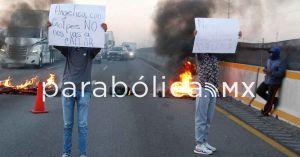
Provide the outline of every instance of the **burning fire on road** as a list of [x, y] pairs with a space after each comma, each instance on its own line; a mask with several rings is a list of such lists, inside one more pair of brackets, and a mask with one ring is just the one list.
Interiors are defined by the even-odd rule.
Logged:
[[[20, 84], [14, 85], [11, 77], [8, 77], [6, 80], [0, 81], [0, 94], [8, 94], [25, 95], [35, 95], [37, 92], [37, 86], [38, 82], [42, 82], [44, 81], [40, 80], [38, 76], [35, 76], [30, 79], [27, 80]], [[53, 85], [51, 84], [55, 83], [56, 79], [56, 75], [54, 74], [49, 74], [48, 78], [44, 80], [47, 86], [45, 88], [47, 92], [50, 92], [55, 90]]]
[[[195, 97], [197, 94], [197, 90], [199, 87], [198, 85], [194, 84], [193, 83], [194, 79], [193, 81], [194, 76], [196, 73], [196, 64], [194, 64], [191, 60], [185, 59], [183, 62], [181, 67], [178, 72], [178, 76], [177, 76], [169, 81], [168, 84], [168, 88], [166, 92], [168, 98], [168, 96], [170, 96], [180, 98], [188, 98]], [[163, 94], [163, 93], [160, 89], [157, 94], [158, 94], [159, 97], [164, 97]]]
[[171, 93], [174, 97], [188, 97], [192, 95], [195, 96], [197, 93], [198, 92], [194, 90], [199, 87], [192, 84], [193, 80], [193, 76], [196, 72], [196, 65], [191, 62], [191, 61], [186, 60], [183, 62], [183, 66], [180, 71], [179, 77], [179, 81], [178, 81], [171, 83], [170, 91]]

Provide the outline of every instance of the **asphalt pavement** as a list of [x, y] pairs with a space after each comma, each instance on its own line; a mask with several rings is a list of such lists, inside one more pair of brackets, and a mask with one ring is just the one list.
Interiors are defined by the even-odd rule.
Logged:
[[[165, 74], [149, 64], [139, 59], [127, 61], [105, 61], [101, 64], [94, 64], [93, 68], [92, 79], [97, 81], [101, 81], [107, 83], [107, 88], [110, 87], [112, 75], [116, 76], [116, 81], [121, 80], [132, 86], [134, 82], [140, 79], [148, 85], [150, 91], [146, 97], [142, 98], [138, 98], [134, 96], [128, 96], [124, 98], [114, 98], [109, 95], [105, 98], [93, 98], [90, 108], [89, 115], [89, 131], [88, 156], [93, 157], [195, 157], [201, 155], [194, 155], [193, 150], [195, 145], [194, 138], [194, 117], [195, 101], [187, 99], [161, 98], [152, 97], [152, 76], [155, 75], [159, 78]], [[49, 111], [49, 114], [38, 115], [34, 115], [29, 112], [33, 107], [35, 100], [35, 96], [5, 95], [0, 95], [0, 156], [7, 157], [59, 157], [62, 153], [63, 131], [62, 110], [60, 97], [50, 98], [46, 98], [46, 107]], [[234, 122], [222, 113], [216, 111], [209, 137], [209, 143], [217, 147], [217, 152], [212, 156], [231, 157], [274, 157], [285, 156], [281, 152], [276, 149]], [[46, 77], [50, 73], [57, 73], [60, 81], [63, 72], [64, 62], [58, 62], [54, 64], [46, 66], [41, 69], [26, 69], [20, 68], [0, 69], [0, 81], [10, 76], [15, 82], [20, 82], [35, 75], [42, 77]], [[77, 143], [77, 129], [75, 124], [73, 139], [73, 149], [72, 156], [78, 156]], [[139, 86], [139, 90], [144, 89]]]

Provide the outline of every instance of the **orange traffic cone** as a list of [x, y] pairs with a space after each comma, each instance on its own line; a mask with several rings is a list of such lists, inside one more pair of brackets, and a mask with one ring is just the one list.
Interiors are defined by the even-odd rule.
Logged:
[[42, 82], [40, 82], [38, 83], [37, 92], [36, 99], [35, 108], [30, 111], [34, 114], [38, 114], [47, 113], [49, 112], [46, 110], [45, 111], [45, 107], [43, 99], [43, 86]]

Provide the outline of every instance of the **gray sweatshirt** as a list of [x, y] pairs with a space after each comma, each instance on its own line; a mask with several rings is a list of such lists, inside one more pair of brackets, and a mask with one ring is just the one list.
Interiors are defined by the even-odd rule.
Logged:
[[[91, 78], [92, 64], [93, 60], [98, 53], [99, 53], [101, 49], [99, 48], [89, 48], [69, 47], [65, 47], [55, 46], [55, 48], [59, 50], [66, 57], [66, 61], [65, 66], [63, 77], [63, 83], [66, 82], [73, 82], [76, 86], [76, 90], [81, 90], [81, 83], [91, 82]], [[85, 91], [89, 91], [91, 90], [91, 86], [89, 85], [85, 87]], [[63, 85], [62, 88], [68, 87]]]

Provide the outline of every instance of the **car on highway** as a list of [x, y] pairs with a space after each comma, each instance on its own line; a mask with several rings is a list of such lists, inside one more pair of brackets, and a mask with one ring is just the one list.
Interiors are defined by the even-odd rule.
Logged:
[[136, 47], [137, 49], [137, 44], [133, 42], [123, 42], [122, 45], [123, 46], [127, 48], [128, 52], [126, 56], [126, 59], [135, 59]]
[[133, 60], [131, 59], [135, 59], [135, 52], [131, 51], [127, 51], [129, 52], [125, 55], [126, 59]]
[[114, 47], [108, 52], [107, 57], [108, 60], [123, 60], [127, 59], [128, 53], [129, 53], [126, 47], [120, 46], [116, 47]]

